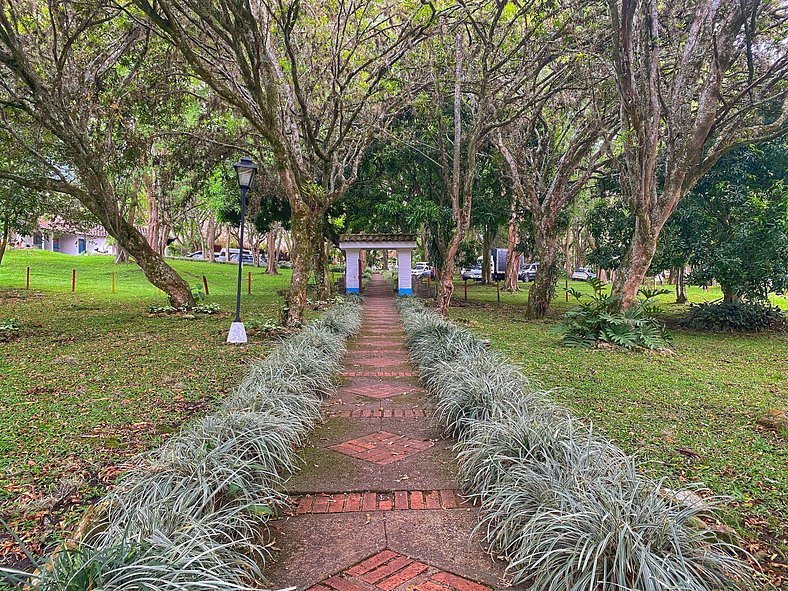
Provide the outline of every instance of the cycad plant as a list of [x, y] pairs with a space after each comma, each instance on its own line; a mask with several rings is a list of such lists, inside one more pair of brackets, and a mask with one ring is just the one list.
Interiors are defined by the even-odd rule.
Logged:
[[587, 281], [593, 290], [593, 294], [587, 294], [571, 288], [567, 292], [578, 301], [578, 306], [565, 313], [562, 322], [557, 329], [562, 336], [563, 344], [573, 347], [593, 347], [603, 343], [627, 349], [638, 349], [663, 350], [670, 348], [670, 341], [663, 324], [653, 316], [658, 310], [655, 298], [669, 292], [665, 290], [640, 289], [641, 301], [625, 310], [617, 310], [610, 294], [604, 293], [602, 282], [595, 278]]

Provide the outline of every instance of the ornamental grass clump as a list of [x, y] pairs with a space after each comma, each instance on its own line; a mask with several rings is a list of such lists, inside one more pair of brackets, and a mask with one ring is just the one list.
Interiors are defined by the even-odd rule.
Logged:
[[749, 565], [735, 556], [744, 551], [719, 539], [704, 523], [713, 517], [709, 503], [681, 504], [682, 495], [667, 494], [662, 484], [639, 475], [634, 459], [551, 400], [550, 392], [538, 389], [499, 353], [490, 350], [469, 331], [456, 326], [412, 298], [399, 303], [412, 360], [417, 365], [424, 384], [435, 398], [435, 417], [445, 432], [455, 435], [460, 483], [467, 494], [481, 504], [482, 518], [477, 528], [485, 532], [490, 552], [509, 561], [508, 572], [514, 584], [526, 584], [535, 591], [703, 591], [748, 587], [754, 579]]
[[361, 307], [356, 300], [335, 307], [288, 340], [252, 368], [235, 392], [212, 414], [195, 421], [162, 446], [141, 458], [136, 468], [127, 474], [114, 490], [89, 511], [75, 543], [56, 553], [33, 574], [0, 570], [7, 579], [47, 590], [199, 590], [235, 590], [257, 588], [264, 583], [263, 569], [269, 557], [270, 538], [266, 523], [286, 505], [287, 497], [281, 492], [285, 479], [299, 468], [296, 450], [320, 416], [321, 397], [332, 390], [334, 376], [340, 366], [346, 339], [361, 326]]

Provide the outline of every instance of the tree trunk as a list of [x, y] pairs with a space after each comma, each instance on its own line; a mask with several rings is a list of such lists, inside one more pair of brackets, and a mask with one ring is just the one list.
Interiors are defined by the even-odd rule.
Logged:
[[454, 290], [454, 269], [456, 257], [463, 234], [459, 232], [455, 232], [443, 258], [443, 263], [436, 276], [436, 308], [444, 316], [448, 315], [451, 298]]
[[10, 218], [7, 212], [5, 216], [4, 214], [2, 237], [0, 237], [0, 265], [2, 264], [3, 258], [9, 241], [10, 235]]
[[676, 274], [675, 280], [672, 276], [671, 279], [675, 281], [676, 297], [676, 304], [684, 304], [687, 302], [685, 273], [685, 265], [676, 267]]
[[634, 232], [630, 246], [621, 264], [617, 270], [612, 289], [612, 296], [615, 309], [627, 309], [637, 302], [638, 293], [645, 278], [656, 250], [659, 233], [662, 228], [645, 227], [641, 222], [640, 217], [637, 217]]
[[216, 223], [213, 217], [209, 217], [206, 226], [206, 248], [203, 252], [203, 258], [212, 263], [215, 262], [215, 258], [214, 245], [216, 241]]
[[288, 297], [288, 317], [285, 324], [290, 327], [298, 327], [302, 324], [303, 314], [307, 304], [307, 290], [310, 272], [314, 258], [311, 253], [313, 224], [314, 214], [309, 207], [304, 204], [298, 204], [296, 208], [292, 208], [291, 223], [291, 243], [290, 253], [293, 269], [290, 289]]
[[723, 303], [737, 303], [741, 301], [741, 296], [735, 292], [734, 288], [724, 285], [720, 285], [723, 292]]
[[387, 249], [384, 249], [382, 253], [382, 269], [385, 271], [389, 270], [389, 254]]
[[530, 319], [540, 319], [545, 317], [554, 294], [558, 275], [558, 255], [559, 247], [558, 238], [552, 223], [540, 220], [534, 215], [535, 229], [535, 254], [539, 265], [534, 282], [529, 291], [526, 309], [526, 317]]
[[85, 202], [107, 231], [128, 254], [133, 257], [151, 283], [159, 288], [168, 295], [171, 305], [177, 308], [191, 308], [195, 304], [190, 286], [165, 261], [149, 244], [146, 237], [137, 230], [134, 225], [122, 217], [117, 209], [101, 208], [97, 202]]
[[567, 228], [562, 245], [562, 249], [564, 257], [564, 268], [565, 274], [567, 278], [571, 277], [572, 273], [571, 246], [571, 233]]
[[225, 234], [226, 238], [225, 243], [225, 262], [230, 262], [230, 256], [231, 234], [231, 229], [229, 224], [227, 224], [225, 230]]
[[278, 273], [276, 262], [277, 252], [276, 246], [277, 230], [275, 227], [271, 227], [268, 232], [266, 240], [267, 242], [267, 263], [266, 274], [271, 275], [277, 275]]
[[311, 232], [312, 244], [312, 254], [314, 258], [313, 266], [313, 270], [317, 292], [316, 296], [318, 301], [327, 301], [330, 297], [330, 277], [327, 253], [325, 245], [326, 240], [324, 232], [325, 222], [325, 217], [322, 215], [313, 219], [313, 228]]
[[508, 224], [507, 241], [506, 276], [505, 277], [505, 289], [510, 292], [518, 291], [519, 287], [519, 281], [520, 259], [519, 253], [516, 252], [516, 248], [519, 242], [518, 221], [516, 217], [516, 206], [514, 198], [512, 202], [510, 219]]
[[482, 241], [482, 260], [481, 273], [482, 285], [486, 285], [492, 283], [491, 270], [491, 266], [490, 262], [491, 258], [491, 243], [492, 234], [485, 229]]

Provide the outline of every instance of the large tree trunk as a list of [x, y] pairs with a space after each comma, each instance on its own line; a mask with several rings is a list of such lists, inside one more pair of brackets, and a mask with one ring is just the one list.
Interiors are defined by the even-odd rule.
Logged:
[[320, 217], [312, 220], [314, 227], [311, 232], [312, 244], [312, 254], [314, 258], [313, 266], [313, 270], [317, 292], [316, 296], [318, 301], [327, 301], [330, 297], [330, 277], [327, 252], [325, 245], [326, 240], [324, 231], [325, 227], [325, 218], [322, 214]]
[[526, 317], [530, 319], [540, 319], [545, 317], [554, 294], [558, 275], [558, 256], [559, 246], [557, 234], [552, 221], [540, 220], [534, 216], [535, 228], [535, 254], [539, 265], [534, 282], [529, 291], [526, 309]]
[[519, 253], [516, 252], [516, 248], [519, 242], [518, 221], [516, 217], [516, 208], [515, 199], [513, 198], [512, 202], [510, 219], [508, 224], [507, 241], [507, 252], [505, 282], [505, 289], [510, 292], [518, 291], [519, 287], [519, 282], [520, 258]]
[[385, 271], [389, 270], [389, 254], [387, 249], [382, 250], [382, 269]]
[[359, 250], [359, 287], [363, 289], [363, 275], [367, 268], [368, 262], [366, 249]]
[[311, 268], [314, 258], [311, 251], [313, 242], [312, 238], [314, 214], [309, 207], [303, 204], [296, 204], [296, 207], [292, 208], [291, 225], [291, 242], [290, 253], [293, 269], [290, 289], [288, 297], [288, 316], [286, 324], [291, 327], [297, 327], [302, 324], [303, 314], [307, 304], [307, 290]]
[[616, 272], [616, 276], [612, 288], [612, 295], [615, 309], [627, 309], [637, 302], [638, 293], [645, 278], [656, 250], [661, 226], [655, 227], [651, 224], [644, 225], [637, 216], [633, 237], [629, 249]]
[[266, 240], [267, 244], [267, 263], [266, 274], [271, 275], [277, 275], [278, 273], [276, 261], [277, 253], [276, 243], [277, 237], [277, 230], [275, 227], [271, 227], [268, 232]]

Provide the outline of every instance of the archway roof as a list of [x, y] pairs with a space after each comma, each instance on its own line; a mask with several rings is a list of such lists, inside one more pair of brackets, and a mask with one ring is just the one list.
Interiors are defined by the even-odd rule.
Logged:
[[340, 248], [344, 250], [351, 248], [364, 249], [387, 248], [393, 249], [400, 248], [416, 248], [416, 235], [412, 234], [396, 233], [364, 233], [362, 234], [348, 234], [340, 236]]

